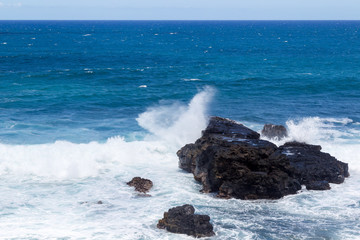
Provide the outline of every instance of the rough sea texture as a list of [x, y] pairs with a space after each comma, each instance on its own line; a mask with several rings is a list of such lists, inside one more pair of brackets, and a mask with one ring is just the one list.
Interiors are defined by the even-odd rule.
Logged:
[[[176, 235], [156, 228], [157, 222], [169, 208], [186, 204], [193, 204], [197, 213], [210, 215], [216, 236], [211, 239], [360, 239], [360, 21], [106, 21], [0, 21], [0, 239], [193, 239], [182, 235]], [[293, 140], [322, 145], [324, 151], [349, 164], [350, 177], [341, 185], [332, 184], [330, 191], [309, 191], [303, 188], [299, 193], [274, 201], [217, 200], [213, 195], [200, 193], [201, 186], [187, 173], [178, 169], [176, 151], [187, 143], [194, 142], [200, 135], [211, 115], [231, 118], [259, 132], [265, 123], [283, 124], [289, 129], [289, 137], [278, 144]], [[150, 197], [140, 197], [125, 183], [136, 176], [152, 179], [155, 184]]]

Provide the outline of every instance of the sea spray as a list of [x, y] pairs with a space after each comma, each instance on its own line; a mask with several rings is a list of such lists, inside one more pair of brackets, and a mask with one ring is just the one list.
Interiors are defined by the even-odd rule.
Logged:
[[184, 145], [193, 142], [201, 136], [201, 131], [206, 128], [208, 119], [207, 108], [214, 94], [215, 90], [211, 87], [204, 87], [206, 88], [194, 96], [194, 97], [187, 106], [176, 103], [169, 105], [153, 107], [149, 108], [146, 112], [140, 114], [137, 120], [140, 126], [149, 131], [152, 134], [146, 139], [156, 139], [164, 142], [167, 146], [171, 146], [174, 150], [178, 149]]
[[0, 174], [28, 178], [34, 176], [51, 179], [67, 179], [93, 177], [110, 172], [115, 175], [122, 169], [134, 167], [138, 169], [149, 168], [160, 166], [170, 159], [176, 166], [177, 160], [175, 153], [181, 146], [194, 141], [201, 135], [201, 131], [206, 127], [207, 121], [207, 107], [214, 93], [214, 89], [207, 87], [195, 95], [188, 105], [182, 105], [178, 103], [168, 106], [159, 106], [150, 108], [145, 112], [139, 115], [137, 120], [142, 127], [149, 131], [149, 133], [144, 140], [127, 142], [121, 137], [117, 136], [109, 138], [105, 143], [93, 142], [81, 144], [74, 143], [66, 141], [57, 141], [53, 143], [30, 145], [14, 145], [0, 144]]

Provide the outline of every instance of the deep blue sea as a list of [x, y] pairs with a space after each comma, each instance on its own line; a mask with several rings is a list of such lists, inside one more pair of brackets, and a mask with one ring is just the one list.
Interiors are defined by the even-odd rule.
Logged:
[[[175, 235], [156, 228], [157, 222], [169, 208], [188, 203], [193, 205], [198, 213], [210, 215], [216, 236], [210, 239], [335, 239], [360, 239], [360, 21], [0, 21], [0, 239], [193, 239], [182, 235]], [[332, 184], [330, 191], [309, 191], [304, 189], [297, 194], [274, 201], [221, 200], [199, 192], [201, 186], [195, 182], [191, 174], [181, 171], [177, 165], [176, 151], [181, 147], [196, 140], [212, 115], [230, 118], [258, 131], [267, 123], [282, 124], [288, 128], [289, 138], [275, 144], [293, 140], [322, 145], [324, 151], [349, 164], [350, 177], [341, 185]], [[155, 183], [150, 198], [139, 197], [126, 183], [135, 175], [151, 179]]]

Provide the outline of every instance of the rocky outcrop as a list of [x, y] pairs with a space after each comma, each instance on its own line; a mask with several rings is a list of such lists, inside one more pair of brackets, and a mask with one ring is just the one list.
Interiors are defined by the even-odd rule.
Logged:
[[163, 219], [159, 220], [157, 227], [161, 229], [165, 229], [170, 232], [175, 233], [186, 234], [197, 238], [204, 237], [209, 237], [215, 235], [213, 231], [213, 227], [210, 222], [210, 217], [207, 215], [200, 215], [194, 214], [195, 210], [193, 206], [187, 204], [187, 205], [180, 206], [169, 209], [167, 213], [165, 211]]
[[240, 139], [259, 139], [260, 135], [256, 132], [248, 128], [241, 124], [229, 119], [218, 117], [212, 117], [209, 122], [207, 127], [202, 133], [202, 138], [198, 139], [194, 144], [188, 144], [177, 152], [179, 159], [179, 166], [180, 168], [189, 172], [194, 172], [196, 166], [196, 162], [195, 160], [199, 154], [209, 146], [218, 143], [220, 139], [227, 139], [230, 141], [237, 138]]
[[277, 146], [268, 141], [260, 140], [258, 134], [242, 125], [227, 119], [214, 117], [210, 119], [208, 128], [203, 131], [203, 135], [193, 144], [188, 144], [178, 151], [179, 161], [179, 167], [193, 174], [195, 179], [203, 184], [202, 192], [217, 192], [219, 197], [228, 198], [233, 197], [243, 199], [277, 199], [289, 194], [294, 194], [301, 189], [302, 183], [310, 189], [317, 190], [327, 189], [327, 183], [341, 183], [348, 174], [347, 164], [343, 163], [326, 153], [320, 152], [320, 146], [315, 146], [302, 143], [288, 143], [278, 148]]
[[265, 124], [261, 132], [261, 135], [270, 139], [273, 139], [280, 140], [288, 136], [287, 129], [283, 126], [281, 125]]
[[142, 178], [140, 177], [135, 177], [129, 182], [127, 182], [127, 185], [135, 187], [135, 190], [139, 192], [144, 193], [148, 192], [153, 186], [153, 184], [151, 180]]

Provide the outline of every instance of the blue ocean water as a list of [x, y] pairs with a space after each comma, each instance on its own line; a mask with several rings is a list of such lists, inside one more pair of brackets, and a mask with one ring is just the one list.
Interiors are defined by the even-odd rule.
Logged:
[[[156, 228], [156, 222], [168, 208], [187, 203], [193, 204], [198, 211], [210, 215], [218, 239], [360, 239], [360, 38], [360, 21], [0, 21], [0, 219], [1, 239], [182, 239], [187, 237], [172, 235]], [[196, 140], [211, 114], [233, 119], [259, 131], [265, 123], [283, 124], [289, 129], [290, 139], [322, 145], [323, 149], [349, 165], [351, 177], [341, 185], [333, 185], [332, 190], [324, 192], [307, 191], [275, 201], [220, 200], [198, 192], [201, 188], [190, 175], [177, 169], [176, 151], [185, 144]], [[140, 198], [124, 183], [137, 175], [153, 179], [155, 186], [151, 198]], [[104, 204], [95, 204], [100, 199]]]

